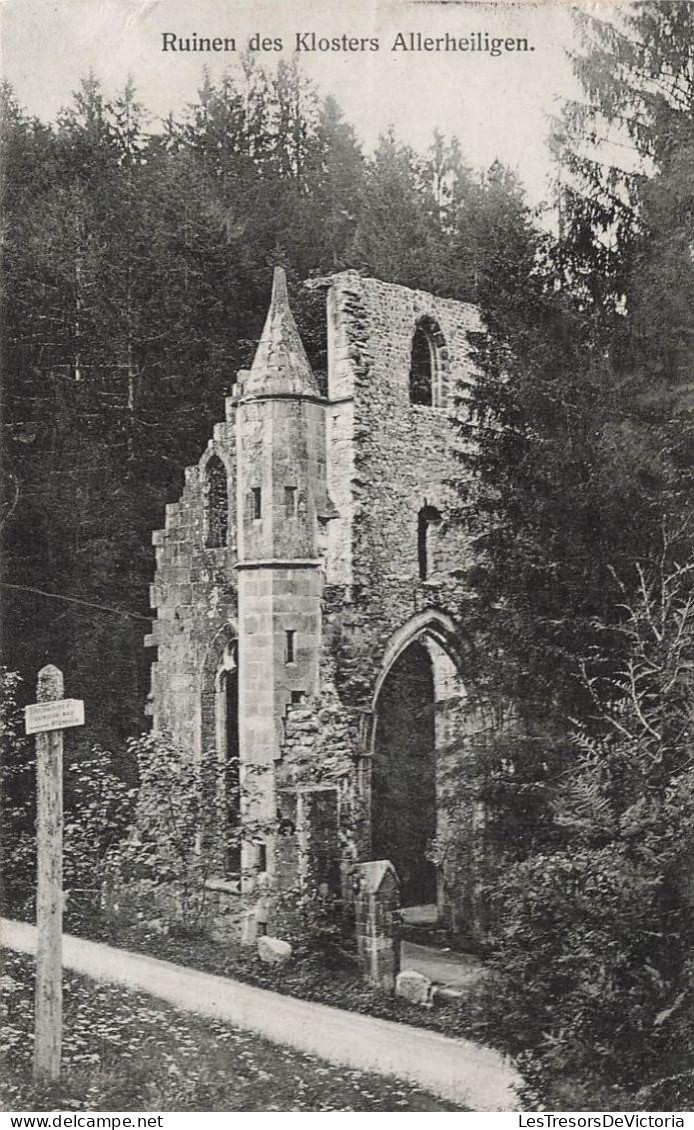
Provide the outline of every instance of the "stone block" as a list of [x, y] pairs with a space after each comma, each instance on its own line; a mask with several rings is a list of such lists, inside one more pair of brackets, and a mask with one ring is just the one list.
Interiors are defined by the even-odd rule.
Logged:
[[248, 910], [243, 915], [241, 925], [241, 935], [240, 942], [243, 947], [255, 946], [257, 941], [258, 925], [256, 914], [254, 910]]
[[415, 970], [405, 969], [397, 975], [395, 983], [395, 991], [397, 995], [410, 1002], [428, 1008], [432, 1007], [433, 999], [433, 984], [425, 975]]
[[280, 965], [285, 963], [291, 958], [292, 952], [292, 948], [290, 944], [280, 939], [265, 935], [258, 938], [257, 943], [258, 955], [263, 962], [270, 964]]

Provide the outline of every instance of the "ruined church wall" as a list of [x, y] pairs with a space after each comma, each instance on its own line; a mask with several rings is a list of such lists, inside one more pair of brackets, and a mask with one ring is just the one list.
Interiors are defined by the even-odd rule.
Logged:
[[[466, 537], [451, 521], [457, 484], [463, 471], [456, 453], [462, 444], [452, 420], [457, 411], [455, 399], [475, 378], [467, 332], [480, 330], [479, 314], [474, 307], [345, 272], [334, 280], [332, 337], [337, 348], [330, 374], [330, 397], [345, 398], [339, 427], [344, 431], [351, 416], [351, 453], [341, 453], [342, 471], [350, 473], [349, 492], [342, 486], [342, 508], [348, 510], [340, 537], [349, 544], [333, 547], [334, 556], [349, 562], [349, 569], [326, 566], [328, 582], [334, 575], [343, 600], [335, 602], [334, 612], [326, 604], [327, 636], [332, 639], [338, 689], [344, 701], [368, 710], [387, 640], [416, 613], [430, 607], [443, 609], [455, 618], [462, 593], [459, 571], [470, 561]], [[440, 408], [410, 404], [409, 380], [412, 340], [416, 325], [424, 315], [434, 320], [442, 332], [440, 360], [447, 401]], [[426, 505], [433, 506], [443, 515], [439, 529], [433, 535], [435, 568], [425, 581], [419, 578], [417, 527], [419, 510]]]
[[[327, 408], [328, 486], [340, 516], [329, 523], [322, 606], [321, 686], [317, 700], [286, 710], [282, 762], [278, 765], [279, 789], [334, 785], [339, 795], [344, 868], [349, 871], [349, 860], [369, 854], [369, 775], [374, 697], [389, 640], [417, 613], [436, 608], [455, 621], [464, 592], [460, 572], [469, 560], [469, 545], [450, 520], [462, 469], [456, 454], [461, 442], [451, 419], [456, 410], [455, 400], [475, 378], [467, 332], [481, 329], [476, 308], [372, 280], [348, 272], [333, 279], [328, 297], [329, 401]], [[409, 381], [412, 340], [418, 320], [426, 315], [436, 321], [443, 338], [440, 361], [448, 399], [440, 408], [410, 404]], [[435, 544], [435, 568], [426, 580], [420, 580], [417, 531], [419, 510], [426, 505], [437, 507], [443, 518]], [[448, 709], [445, 722], [450, 729], [455, 711]]]
[[[151, 710], [153, 729], [172, 732], [176, 740], [196, 757], [202, 749], [214, 747], [214, 675], [225, 646], [236, 633], [237, 599], [235, 570], [236, 554], [235, 429], [232, 399], [227, 400], [227, 421], [215, 425], [214, 434], [197, 465], [187, 468], [181, 500], [166, 507], [165, 526], [153, 534], [157, 565], [150, 593], [151, 606], [156, 612], [152, 633], [145, 642], [158, 650], [152, 669]], [[205, 507], [205, 471], [209, 460], [216, 454], [227, 470], [227, 544], [216, 548], [206, 548]]]
[[[158, 616], [149, 643], [159, 649], [151, 676], [154, 728], [170, 730], [194, 754], [215, 744], [214, 677], [226, 643], [240, 635], [240, 733], [243, 758], [251, 762], [274, 763], [266, 813], [272, 820], [276, 801], [316, 788], [339, 796], [341, 854], [345, 880], [351, 863], [369, 850], [369, 773], [374, 697], [389, 640], [420, 611], [437, 608], [456, 621], [463, 592], [459, 571], [470, 555], [464, 538], [450, 521], [461, 469], [455, 454], [459, 441], [451, 420], [456, 395], [474, 376], [466, 332], [480, 329], [476, 308], [346, 273], [332, 279], [328, 294], [329, 400], [283, 398], [273, 403], [227, 401], [227, 414], [197, 465], [187, 469], [181, 501], [167, 507], [165, 528], [154, 535], [158, 563], [151, 599]], [[439, 359], [448, 402], [438, 407], [411, 405], [408, 389], [412, 339], [418, 320], [426, 315], [440, 328]], [[227, 468], [228, 528], [226, 547], [205, 547], [205, 468], [215, 454]], [[417, 514], [423, 506], [435, 506], [443, 519], [435, 534], [434, 567], [425, 581], [419, 578]], [[263, 488], [263, 522], [254, 524], [248, 500], [252, 486]], [[296, 487], [296, 519], [287, 525], [285, 488]], [[296, 632], [296, 660], [288, 665], [283, 648], [287, 631]], [[237, 588], [239, 556], [243, 562], [241, 623]], [[284, 558], [304, 558], [303, 568], [293, 568]], [[297, 808], [311, 809], [307, 798]]]

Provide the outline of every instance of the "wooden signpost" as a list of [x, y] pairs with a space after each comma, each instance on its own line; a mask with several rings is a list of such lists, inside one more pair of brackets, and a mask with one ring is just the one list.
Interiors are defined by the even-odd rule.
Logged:
[[37, 795], [37, 849], [38, 853], [37, 916], [38, 940], [36, 966], [35, 1011], [34, 1078], [56, 1081], [60, 1073], [62, 1025], [62, 925], [63, 903], [62, 878], [62, 842], [63, 820], [62, 783], [63, 728], [84, 724], [84, 705], [80, 700], [63, 700], [63, 675], [57, 667], [47, 664], [38, 674], [37, 703], [25, 709], [26, 734], [36, 733]]

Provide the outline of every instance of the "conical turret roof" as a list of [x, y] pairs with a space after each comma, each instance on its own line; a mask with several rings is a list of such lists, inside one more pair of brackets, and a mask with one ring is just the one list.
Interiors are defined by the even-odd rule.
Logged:
[[307, 395], [319, 396], [319, 389], [306, 355], [288, 300], [286, 277], [283, 267], [275, 267], [271, 302], [263, 330], [250, 371], [244, 383], [242, 398], [282, 394]]

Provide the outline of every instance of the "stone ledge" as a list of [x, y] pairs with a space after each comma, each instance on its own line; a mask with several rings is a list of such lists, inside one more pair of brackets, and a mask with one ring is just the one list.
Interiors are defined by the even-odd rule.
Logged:
[[322, 564], [322, 559], [304, 558], [268, 558], [266, 559], [260, 559], [241, 561], [237, 562], [233, 567], [237, 570], [271, 568], [319, 568]]
[[206, 880], [204, 885], [206, 890], [237, 896], [241, 896], [241, 882], [240, 877], [226, 879], [222, 878], [214, 878]]

